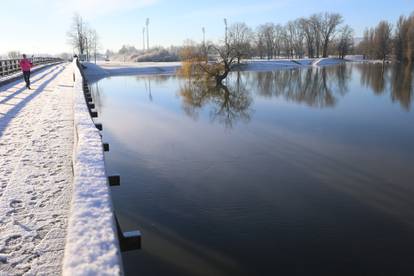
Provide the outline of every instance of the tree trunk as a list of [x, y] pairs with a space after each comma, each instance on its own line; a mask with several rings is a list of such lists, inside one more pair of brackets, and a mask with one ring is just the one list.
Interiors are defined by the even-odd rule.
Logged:
[[222, 85], [222, 81], [227, 77], [229, 72], [230, 72], [231, 69], [229, 65], [227, 64], [225, 64], [224, 69], [224, 73], [220, 75], [217, 75], [215, 76], [216, 80], [216, 84], [218, 85]]

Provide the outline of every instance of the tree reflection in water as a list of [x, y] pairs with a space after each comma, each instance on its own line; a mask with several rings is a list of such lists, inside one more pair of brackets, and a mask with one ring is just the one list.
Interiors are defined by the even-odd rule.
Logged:
[[344, 64], [339, 66], [321, 67], [314, 67], [302, 69], [283, 69], [267, 72], [255, 72], [251, 71], [239, 72], [233, 72], [227, 80], [227, 85], [217, 86], [206, 81], [187, 79], [181, 82], [179, 94], [182, 98], [182, 106], [186, 113], [193, 118], [197, 119], [203, 107], [209, 108], [211, 120], [220, 122], [227, 127], [232, 127], [236, 121], [250, 121], [252, 111], [253, 93], [263, 97], [282, 97], [286, 100], [319, 108], [335, 107], [341, 97], [348, 93], [353, 71], [358, 70], [361, 84], [372, 89], [374, 94], [381, 95], [389, 92], [392, 101], [398, 101], [404, 109], [410, 110], [413, 99], [413, 67], [401, 64], [392, 65], [372, 64]]
[[335, 106], [337, 100], [336, 95], [343, 95], [347, 93], [348, 89], [348, 84], [352, 70], [345, 65], [341, 66], [318, 68], [299, 69], [289, 70], [279, 70], [268, 72], [235, 72], [230, 76], [226, 85], [216, 86], [208, 82], [201, 80], [188, 79], [181, 84], [179, 95], [182, 97], [183, 104], [183, 108], [188, 115], [196, 119], [198, 118], [200, 110], [205, 106], [211, 106], [210, 113], [210, 118], [214, 121], [218, 121], [228, 127], [232, 127], [234, 123], [239, 120], [247, 122], [250, 120], [252, 99], [251, 92], [256, 92], [258, 95], [268, 97], [283, 97], [288, 100], [306, 104], [310, 106], [322, 108]]
[[392, 77], [391, 88], [391, 97], [393, 101], [399, 101], [402, 107], [403, 107], [407, 110], [410, 110], [413, 99], [413, 69], [411, 65], [396, 65], [393, 71]]
[[398, 101], [405, 110], [410, 110], [413, 99], [412, 95], [413, 93], [413, 66], [410, 64], [395, 64], [391, 65], [375, 64], [358, 64], [354, 66], [360, 71], [361, 77], [361, 84], [371, 88], [375, 94], [383, 94], [388, 91], [390, 91], [391, 101]]
[[340, 65], [335, 67], [311, 68], [306, 69], [280, 70], [269, 72], [248, 73], [250, 81], [249, 82], [252, 89], [257, 90], [258, 95], [269, 97], [283, 97], [287, 100], [306, 104], [310, 106], [322, 108], [335, 106], [337, 101], [336, 94], [343, 95], [348, 91], [348, 84], [351, 72], [345, 65]]
[[180, 89], [179, 93], [182, 98], [182, 105], [185, 112], [193, 118], [197, 119], [200, 111], [204, 106], [209, 106], [210, 119], [213, 121], [217, 121], [222, 124], [227, 128], [232, 128], [237, 121], [249, 122], [250, 120], [252, 111], [250, 107], [252, 103], [252, 99], [251, 95], [242, 81], [239, 72], [238, 75], [237, 80], [229, 85], [216, 85], [205, 81], [189, 79], [182, 83]]

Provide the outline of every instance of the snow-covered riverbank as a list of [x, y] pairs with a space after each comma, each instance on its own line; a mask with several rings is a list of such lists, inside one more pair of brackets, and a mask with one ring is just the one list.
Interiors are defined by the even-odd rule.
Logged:
[[[97, 64], [91, 63], [84, 63], [88, 68], [84, 70], [90, 82], [95, 82], [103, 78], [113, 76], [138, 75], [146, 75], [175, 74], [181, 66], [181, 62], [150, 62], [134, 63], [128, 62], [124, 63], [120, 62], [98, 62]], [[239, 66], [240, 70], [249, 71], [270, 71], [282, 69], [297, 68], [304, 68], [312, 66], [326, 66], [337, 65], [345, 62], [344, 60], [336, 58], [321, 58], [319, 59], [293, 59], [257, 60], [246, 60]]]

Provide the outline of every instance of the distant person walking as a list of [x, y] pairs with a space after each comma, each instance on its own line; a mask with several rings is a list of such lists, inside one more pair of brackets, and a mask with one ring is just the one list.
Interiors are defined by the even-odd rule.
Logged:
[[30, 90], [30, 70], [33, 65], [31, 61], [28, 59], [27, 59], [25, 54], [22, 55], [23, 59], [21, 59], [19, 64], [23, 73], [24, 79], [26, 83], [26, 87]]

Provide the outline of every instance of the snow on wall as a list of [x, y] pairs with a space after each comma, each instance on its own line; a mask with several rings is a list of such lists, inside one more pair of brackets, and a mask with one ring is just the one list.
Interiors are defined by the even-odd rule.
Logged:
[[90, 116], [82, 90], [82, 77], [74, 60], [73, 67], [76, 80], [73, 87], [74, 107], [74, 119], [75, 139], [73, 159], [74, 181], [72, 198], [63, 263], [63, 275], [123, 275], [121, 258], [111, 198], [105, 170], [103, 147], [101, 137]]

